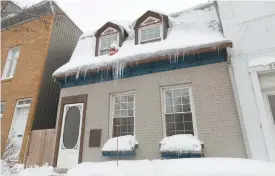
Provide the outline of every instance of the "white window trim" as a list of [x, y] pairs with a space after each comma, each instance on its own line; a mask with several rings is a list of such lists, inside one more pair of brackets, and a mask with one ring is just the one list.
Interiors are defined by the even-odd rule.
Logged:
[[[102, 47], [101, 49], [101, 42], [103, 37], [115, 35], [117, 36], [117, 44], [119, 44], [119, 33], [118, 32], [116, 33], [110, 34], [101, 36], [100, 38], [99, 36], [99, 41], [98, 52], [98, 56], [102, 56], [100, 50], [101, 52]], [[108, 48], [104, 48], [102, 49], [106, 49]]]
[[[161, 22], [159, 23], [158, 23], [142, 27], [141, 26], [138, 30], [138, 43], [141, 44], [141, 42], [147, 42], [152, 41], [158, 39], [164, 40], [163, 39], [163, 23]], [[160, 38], [155, 38], [148, 40], [141, 41], [141, 31], [147, 29], [152, 28], [157, 26], [160, 26]]]
[[[171, 90], [175, 89], [188, 88], [189, 90], [190, 103], [190, 107], [192, 115], [192, 120], [193, 126], [194, 136], [198, 136], [198, 132], [196, 120], [195, 110], [193, 96], [192, 92], [192, 88], [191, 84], [186, 84], [182, 85], [177, 85], [161, 87], [161, 97], [162, 113], [162, 117], [163, 135], [165, 137], [167, 137], [166, 132], [166, 126], [165, 115], [166, 111], [165, 104], [166, 106], [165, 97], [165, 91], [171, 89]], [[185, 113], [181, 113], [179, 114], [183, 114]]]
[[[112, 136], [113, 130], [113, 124], [114, 112], [115, 98], [113, 97], [120, 95], [118, 96], [125, 95], [134, 95], [134, 106], [133, 110], [134, 122], [134, 136], [135, 138], [136, 130], [136, 107], [135, 109], [136, 105], [136, 100], [135, 91], [129, 91], [127, 92], [123, 92], [110, 94], [110, 110], [109, 125], [110, 123], [109, 128], [109, 139], [112, 138], [113, 134]], [[122, 116], [121, 118], [123, 118]]]
[[[2, 78], [0, 79], [5, 80], [10, 79], [14, 77], [14, 75], [16, 68], [17, 64], [20, 54], [20, 46], [16, 46], [16, 47], [9, 48], [8, 54], [6, 60], [2, 74]], [[11, 71], [11, 76], [9, 77], [6, 76], [8, 67], [7, 66], [9, 65], [7, 65], [9, 62], [9, 60], [14, 60], [9, 58], [10, 52], [12, 50], [18, 48], [19, 48], [19, 53], [18, 57], [14, 59], [15, 61], [13, 62], [15, 62], [13, 67]]]

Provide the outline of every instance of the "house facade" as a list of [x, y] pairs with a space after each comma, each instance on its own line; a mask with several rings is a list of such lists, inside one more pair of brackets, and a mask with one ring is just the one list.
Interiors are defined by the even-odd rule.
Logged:
[[76, 44], [78, 38], [81, 34], [81, 31], [64, 13], [54, 2], [43, 2], [27, 8], [16, 11], [8, 5], [6, 11], [7, 15], [1, 21], [1, 35], [2, 39], [1, 52], [1, 141], [2, 149], [2, 156], [6, 154], [7, 147], [13, 143], [16, 147], [16, 151], [13, 155], [12, 159], [16, 159], [21, 163], [26, 156], [26, 151], [32, 130], [45, 129], [54, 128], [59, 94], [60, 90], [59, 85], [52, 81], [52, 74], [54, 70], [66, 62], [70, 56]]
[[230, 49], [228, 50], [232, 63], [231, 72], [234, 77], [232, 82], [236, 98], [238, 110], [247, 152], [249, 158], [271, 161], [275, 161], [275, 105], [275, 72], [274, 68], [275, 58], [275, 45], [274, 41], [275, 33], [274, 34], [275, 26], [274, 22], [275, 20], [275, 2], [226, 2], [218, 1], [217, 4], [225, 37], [232, 39], [234, 49]]
[[[226, 49], [232, 47], [231, 41], [224, 38], [221, 29], [217, 11], [214, 3], [207, 3], [189, 10], [167, 15], [157, 11], [148, 10], [133, 22], [126, 24], [124, 22], [110, 21], [96, 30], [81, 36], [69, 62], [55, 71], [53, 76], [62, 86], [59, 99], [56, 127], [56, 140], [53, 161], [53, 165], [62, 168], [69, 168], [82, 161], [103, 161], [115, 159], [119, 153], [111, 152], [106, 155], [102, 150], [107, 141], [115, 137], [129, 135], [134, 136], [138, 144], [135, 149], [134, 153], [118, 156], [123, 158], [127, 155], [128, 159], [155, 159], [163, 157], [160, 152], [160, 142], [163, 138], [180, 134], [191, 134], [198, 138], [203, 144], [203, 156], [208, 157], [234, 157], [243, 158], [247, 157], [228, 69], [230, 62]], [[118, 137], [114, 147], [118, 149], [122, 142]]]

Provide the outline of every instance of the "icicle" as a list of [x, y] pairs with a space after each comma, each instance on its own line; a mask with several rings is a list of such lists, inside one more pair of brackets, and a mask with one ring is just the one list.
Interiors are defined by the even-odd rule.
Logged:
[[119, 79], [123, 78], [123, 74], [124, 70], [126, 64], [124, 63], [118, 63], [115, 65], [113, 65], [113, 75], [114, 79]]
[[84, 72], [84, 79], [85, 81], [86, 77], [88, 69], [85, 69]]
[[76, 80], [80, 79], [79, 78], [80, 70], [79, 68], [75, 77]]
[[65, 84], [67, 80], [67, 76], [68, 76], [66, 71], [65, 76]]

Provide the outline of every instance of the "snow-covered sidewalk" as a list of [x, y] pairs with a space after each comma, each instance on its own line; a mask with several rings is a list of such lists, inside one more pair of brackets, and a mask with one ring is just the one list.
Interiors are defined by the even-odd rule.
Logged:
[[[186, 159], [160, 160], [151, 160], [153, 161], [145, 160], [119, 161], [117, 166], [117, 161], [99, 162], [86, 162], [79, 164], [68, 171], [64, 176], [275, 176], [275, 163], [271, 163], [263, 161], [259, 161], [246, 159], [226, 158], [190, 158]], [[39, 168], [32, 168], [26, 169], [18, 174], [20, 176], [58, 176], [58, 174], [53, 171], [53, 168], [49, 167], [43, 167]]]

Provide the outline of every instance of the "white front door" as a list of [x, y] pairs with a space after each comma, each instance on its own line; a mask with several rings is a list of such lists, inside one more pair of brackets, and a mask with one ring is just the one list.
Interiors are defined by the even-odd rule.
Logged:
[[16, 160], [20, 159], [18, 158], [21, 151], [24, 134], [29, 112], [30, 104], [19, 104], [20, 102], [22, 103], [22, 101], [18, 101], [16, 106], [12, 122], [9, 133], [9, 141], [6, 147], [6, 151], [4, 152], [9, 152], [11, 151], [11, 145], [13, 146], [12, 148], [14, 148], [15, 149], [11, 157], [12, 160]]
[[80, 141], [82, 124], [83, 110], [83, 103], [77, 103], [75, 104], [68, 104], [64, 106], [62, 123], [61, 132], [58, 155], [57, 166], [59, 168], [70, 168], [78, 164], [79, 159]]

